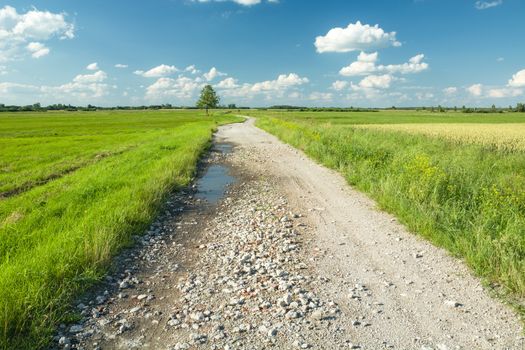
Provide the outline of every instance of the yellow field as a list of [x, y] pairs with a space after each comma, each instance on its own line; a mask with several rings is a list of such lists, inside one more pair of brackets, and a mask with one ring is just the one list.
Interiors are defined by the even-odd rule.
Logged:
[[454, 141], [488, 145], [499, 149], [512, 150], [525, 150], [525, 123], [495, 124], [485, 124], [481, 123], [471, 124], [460, 124], [438, 123], [436, 124], [387, 124], [365, 125], [356, 125], [355, 128], [363, 128], [376, 130], [393, 131], [400, 131], [412, 134], [421, 134], [432, 137], [444, 138], [448, 140]]

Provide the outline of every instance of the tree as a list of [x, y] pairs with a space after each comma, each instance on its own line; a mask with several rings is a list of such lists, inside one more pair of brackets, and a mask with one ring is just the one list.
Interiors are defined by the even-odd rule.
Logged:
[[525, 104], [522, 103], [518, 103], [516, 107], [516, 111], [519, 112], [525, 112]]
[[211, 108], [212, 109], [217, 107], [219, 103], [220, 99], [211, 85], [207, 85], [202, 89], [200, 97], [196, 105], [199, 108], [204, 108], [206, 109], [206, 113], [208, 116], [208, 110]]

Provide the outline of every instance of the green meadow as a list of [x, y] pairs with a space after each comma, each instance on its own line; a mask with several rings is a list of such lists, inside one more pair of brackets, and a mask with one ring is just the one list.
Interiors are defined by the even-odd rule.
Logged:
[[[380, 207], [394, 214], [413, 231], [465, 261], [474, 272], [519, 306], [525, 295], [525, 150], [523, 146], [525, 138], [525, 113], [468, 114], [451, 112], [437, 113], [410, 111], [350, 112], [339, 113], [327, 112], [293, 112], [269, 110], [249, 112], [258, 118], [257, 125], [303, 151], [318, 162], [340, 172], [349, 183], [376, 200]], [[513, 129], [509, 138], [509, 128]]]
[[213, 131], [219, 125], [241, 120], [228, 114], [218, 114], [208, 117], [202, 111], [157, 111], [11, 113], [0, 113], [0, 348], [32, 348], [45, 346], [54, 327], [68, 315], [68, 306], [73, 297], [102, 277], [110, 260], [122, 247], [130, 244], [132, 235], [141, 233], [154, 217], [167, 193], [188, 184], [194, 176], [198, 159], [209, 146]]

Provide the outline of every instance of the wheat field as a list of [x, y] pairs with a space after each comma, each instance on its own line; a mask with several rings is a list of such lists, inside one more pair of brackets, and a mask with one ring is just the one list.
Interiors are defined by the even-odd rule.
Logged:
[[352, 127], [376, 130], [407, 132], [411, 134], [421, 134], [426, 136], [440, 138], [456, 142], [462, 142], [486, 145], [497, 149], [510, 150], [525, 150], [525, 124], [521, 123], [495, 124], [474, 123], [462, 124], [440, 123], [434, 124], [386, 124], [364, 125], [356, 125]]

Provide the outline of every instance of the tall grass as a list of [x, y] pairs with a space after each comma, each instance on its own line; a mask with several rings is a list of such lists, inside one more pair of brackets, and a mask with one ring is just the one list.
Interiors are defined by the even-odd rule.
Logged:
[[[148, 115], [101, 115], [95, 128], [86, 127], [89, 121], [83, 121], [81, 116], [71, 115], [61, 116], [63, 124], [79, 124], [83, 129], [81, 138], [86, 150], [77, 149], [79, 157], [91, 160], [74, 171], [18, 194], [0, 200], [0, 348], [38, 348], [46, 346], [54, 326], [67, 315], [68, 303], [76, 294], [100, 278], [112, 256], [122, 247], [130, 243], [131, 235], [140, 233], [151, 221], [165, 196], [169, 191], [188, 184], [194, 174], [197, 161], [209, 144], [212, 133], [217, 124], [235, 121], [234, 117], [207, 118], [196, 113], [171, 112], [161, 116], [162, 128], [152, 120], [148, 123]], [[45, 171], [45, 164], [52, 168], [55, 161], [47, 163], [40, 160], [57, 157], [48, 154], [49, 148], [43, 147], [38, 154], [38, 147], [33, 147], [37, 152], [17, 169], [32, 167]], [[24, 128], [17, 124], [18, 132], [4, 137], [18, 138], [25, 137], [25, 143], [39, 142], [40, 136], [21, 136], [20, 132], [32, 135], [31, 123]], [[92, 157], [94, 147], [89, 141], [91, 133], [95, 144], [108, 151], [109, 155], [94, 161]], [[122, 136], [129, 132], [126, 120], [139, 119], [142, 124], [127, 137]], [[107, 142], [99, 138], [97, 129], [105, 122]], [[111, 152], [124, 147], [126, 152]], [[73, 128], [70, 133], [77, 134], [79, 129]], [[2, 142], [10, 144], [9, 140], [4, 138]], [[64, 149], [65, 155], [72, 150]], [[153, 120], [160, 115], [152, 115]]]
[[349, 183], [371, 196], [385, 209], [399, 217], [410, 229], [461, 258], [479, 275], [518, 298], [525, 298], [525, 153], [521, 151], [505, 151], [489, 146], [466, 144], [399, 132], [316, 124], [298, 117], [285, 119], [260, 116], [256, 124], [290, 144], [301, 149], [314, 159], [344, 175]]

